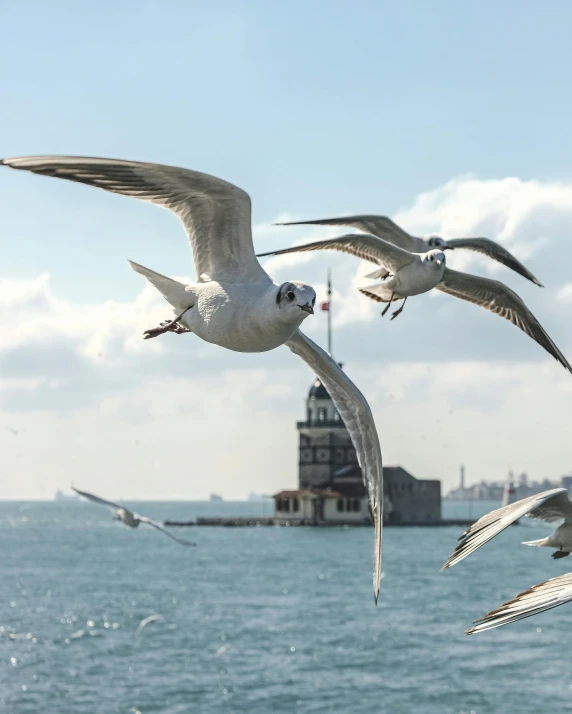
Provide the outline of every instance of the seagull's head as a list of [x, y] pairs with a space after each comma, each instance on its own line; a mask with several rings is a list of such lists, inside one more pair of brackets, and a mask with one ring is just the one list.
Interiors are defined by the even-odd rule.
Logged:
[[442, 238], [438, 236], [434, 235], [427, 238], [427, 244], [430, 249], [440, 249], [442, 250], [451, 249], [447, 242]]
[[427, 263], [431, 265], [436, 270], [444, 270], [446, 262], [446, 257], [443, 251], [438, 249], [428, 251], [423, 257], [423, 260]]
[[285, 320], [299, 324], [309, 315], [314, 314], [314, 307], [316, 299], [316, 293], [312, 287], [299, 281], [290, 281], [282, 284], [279, 288], [276, 295], [276, 303]]

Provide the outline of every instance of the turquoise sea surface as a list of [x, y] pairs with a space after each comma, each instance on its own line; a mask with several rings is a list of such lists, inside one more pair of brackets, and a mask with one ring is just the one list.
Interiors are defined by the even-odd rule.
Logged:
[[[197, 548], [183, 548], [151, 528], [128, 529], [101, 506], [73, 502], [0, 502], [0, 714], [174, 714], [318, 712], [409, 714], [531, 714], [572, 711], [572, 603], [507, 627], [467, 638], [462, 634], [472, 620], [531, 585], [572, 569], [572, 558], [552, 561], [549, 549], [521, 547], [520, 541], [542, 537], [551, 527], [529, 520], [509, 529], [453, 569], [439, 573], [463, 528], [457, 527], [394, 527], [385, 529], [383, 574], [379, 606], [372, 604], [372, 530], [368, 528], [188, 528], [174, 532], [197, 542]], [[192, 518], [203, 515], [270, 515], [269, 503], [127, 502], [128, 506], [159, 520]], [[444, 517], [478, 517], [498, 503], [444, 503]], [[136, 634], [139, 622], [150, 615], [162, 616]]]

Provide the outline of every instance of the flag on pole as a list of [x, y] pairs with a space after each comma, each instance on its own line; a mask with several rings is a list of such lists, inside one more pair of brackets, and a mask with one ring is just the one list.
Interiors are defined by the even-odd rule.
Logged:
[[321, 303], [321, 310], [324, 311], [329, 312], [329, 310], [330, 306], [329, 301], [325, 301]]

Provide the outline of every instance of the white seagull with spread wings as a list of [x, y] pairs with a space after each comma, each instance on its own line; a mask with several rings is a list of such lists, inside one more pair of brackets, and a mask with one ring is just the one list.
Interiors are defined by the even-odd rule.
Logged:
[[[482, 253], [510, 268], [540, 287], [543, 287], [536, 277], [507, 250], [501, 245], [494, 241], [483, 237], [444, 239], [435, 235], [424, 238], [412, 236], [401, 228], [388, 217], [376, 215], [358, 215], [335, 218], [279, 223], [275, 225], [333, 225], [346, 226], [357, 229], [376, 236], [396, 245], [412, 253], [424, 253], [434, 249], [444, 250], [462, 248]], [[378, 270], [366, 276], [371, 279], [381, 277], [382, 271]]]
[[116, 519], [119, 520], [129, 527], [133, 528], [137, 528], [141, 523], [149, 525], [160, 531], [179, 543], [186, 546], [195, 546], [196, 543], [177, 538], [157, 522], [133, 512], [121, 505], [99, 497], [95, 495], [78, 489], [72, 485], [71, 487], [76, 493], [85, 498], [96, 503], [106, 506], [112, 510]]
[[551, 556], [556, 559], [568, 556], [572, 550], [572, 503], [568, 497], [567, 488], [557, 488], [536, 494], [495, 510], [483, 516], [460, 536], [458, 545], [441, 570], [445, 570], [459, 562], [476, 550], [513, 523], [526, 516], [549, 523], [564, 519], [564, 523], [559, 526], [551, 536], [541, 539], [522, 543], [531, 546], [542, 546], [558, 549]]
[[447, 268], [445, 254], [437, 249], [420, 254], [411, 252], [374, 235], [360, 233], [343, 235], [335, 238], [294, 246], [290, 248], [262, 253], [258, 257], [306, 251], [327, 250], [341, 251], [384, 266], [382, 271], [378, 271], [378, 276], [383, 279], [383, 283], [358, 289], [365, 295], [378, 302], [388, 303], [381, 315], [385, 315], [392, 301], [403, 299], [402, 306], [393, 313], [392, 320], [400, 314], [408, 297], [422, 294], [434, 288], [459, 298], [476, 304], [510, 321], [538, 343], [571, 373], [572, 368], [564, 356], [517, 294], [501, 282], [464, 273]]
[[196, 283], [185, 285], [133, 262], [132, 268], [151, 282], [174, 308], [176, 318], [146, 332], [147, 339], [171, 330], [177, 334], [192, 332], [205, 341], [239, 352], [264, 352], [284, 344], [310, 366], [327, 389], [351, 436], [366, 485], [374, 528], [374, 560], [373, 577], [374, 599], [377, 604], [381, 574], [382, 535], [382, 462], [379, 441], [370, 407], [364, 397], [330, 356], [299, 330], [302, 321], [312, 313], [316, 295], [311, 286], [297, 281], [276, 285], [256, 260], [252, 242], [250, 197], [245, 191], [218, 178], [192, 170], [156, 164], [100, 158], [41, 156], [4, 159], [0, 163], [11, 168], [79, 182], [117, 193], [152, 202], [173, 211], [182, 221], [192, 245], [197, 276]]

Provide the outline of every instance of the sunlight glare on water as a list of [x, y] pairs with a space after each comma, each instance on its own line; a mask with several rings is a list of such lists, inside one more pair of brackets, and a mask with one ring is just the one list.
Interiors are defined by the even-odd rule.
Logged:
[[[386, 528], [384, 540], [384, 576], [378, 609], [374, 607], [371, 586], [372, 531], [368, 528], [196, 528], [191, 532], [199, 547], [186, 550], [151, 529], [130, 530], [112, 519], [105, 509], [74, 503], [0, 503], [0, 531], [4, 542], [0, 591], [0, 712], [8, 714], [140, 714], [324, 712], [410, 714], [478, 714], [559, 712], [571, 710], [572, 665], [567, 654], [572, 605], [473, 638], [462, 636], [471, 621], [526, 587], [571, 569], [566, 560], [551, 561], [548, 550], [521, 547], [520, 541], [547, 534], [551, 527], [526, 520], [522, 526], [510, 528], [475, 554], [446, 573], [438, 572], [463, 528]], [[257, 514], [261, 503], [144, 503], [139, 509], [155, 519], [188, 519], [203, 514]], [[467, 516], [461, 505], [445, 504], [445, 515]], [[139, 624], [151, 615], [161, 616], [136, 634]], [[475, 504], [475, 517], [497, 504]]]

